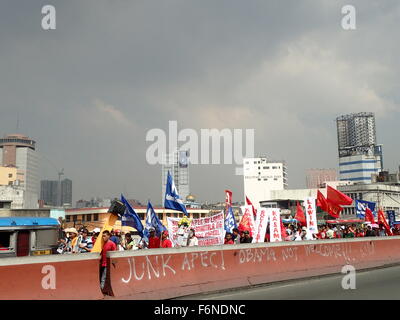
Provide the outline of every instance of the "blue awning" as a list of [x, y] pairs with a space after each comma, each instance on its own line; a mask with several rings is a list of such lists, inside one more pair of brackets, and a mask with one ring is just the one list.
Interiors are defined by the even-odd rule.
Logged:
[[57, 226], [59, 225], [59, 221], [57, 219], [45, 217], [0, 217], [0, 227], [6, 227], [27, 226]]

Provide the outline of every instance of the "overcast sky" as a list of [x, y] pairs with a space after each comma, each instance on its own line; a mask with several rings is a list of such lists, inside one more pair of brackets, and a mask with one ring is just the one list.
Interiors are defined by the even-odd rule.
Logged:
[[[346, 31], [341, 28], [341, 8], [350, 1], [311, 1], [174, 0], [108, 1], [102, 0], [70, 1], [1, 0], [0, 8], [0, 134], [14, 133], [19, 113], [19, 131], [36, 140], [42, 159], [41, 179], [57, 179], [57, 168], [64, 168], [65, 176], [73, 180], [74, 201], [82, 198], [118, 196], [122, 192], [128, 197], [157, 204], [161, 202], [161, 167], [147, 164], [145, 154], [150, 143], [145, 141], [147, 131], [152, 128], [168, 129], [168, 120], [177, 120], [180, 128], [255, 129], [255, 151], [272, 159], [287, 160], [290, 188], [305, 188], [305, 169], [310, 168], [338, 168], [335, 118], [341, 114], [364, 111], [376, 112], [378, 142], [383, 144], [385, 169], [395, 170], [399, 164], [400, 47], [398, 33], [400, 29], [400, 4], [399, 0], [351, 1], [357, 11], [356, 30]], [[234, 175], [236, 165], [197, 165], [190, 168], [190, 190], [201, 201], [219, 201], [224, 199], [224, 189], [229, 188], [233, 191], [233, 200], [243, 200], [243, 177]], [[57, 30], [44, 31], [41, 27], [41, 7], [48, 3], [56, 7]]]

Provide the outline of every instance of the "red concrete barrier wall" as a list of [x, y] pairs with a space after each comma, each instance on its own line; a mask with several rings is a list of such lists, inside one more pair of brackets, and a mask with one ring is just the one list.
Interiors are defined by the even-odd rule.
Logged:
[[372, 238], [302, 242], [249, 244], [225, 246], [170, 249], [155, 249], [131, 252], [112, 252], [108, 254], [111, 262], [111, 285], [113, 293], [116, 298], [129, 299], [163, 299], [191, 294], [285, 280], [335, 273], [340, 273], [343, 266], [350, 263], [357, 269], [375, 267], [400, 262], [400, 237], [389, 238]]
[[60, 255], [37, 257], [5, 258], [0, 259], [0, 300], [34, 300], [57, 299], [75, 300], [88, 299], [100, 299], [104, 298], [100, 290], [99, 277], [99, 254], [83, 254], [79, 255]]

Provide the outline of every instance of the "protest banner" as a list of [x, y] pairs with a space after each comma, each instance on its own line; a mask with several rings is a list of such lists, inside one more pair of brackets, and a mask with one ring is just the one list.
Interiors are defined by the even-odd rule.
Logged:
[[316, 199], [313, 197], [308, 197], [304, 200], [304, 204], [306, 211], [307, 230], [310, 234], [314, 234], [318, 233], [317, 219], [316, 214]]
[[[195, 230], [195, 234], [198, 239], [198, 245], [201, 246], [220, 245], [224, 244], [224, 216], [223, 212], [222, 212], [215, 215], [208, 217], [193, 219], [191, 223], [189, 228], [193, 228]], [[167, 217], [167, 223], [168, 231], [170, 235], [170, 239], [174, 244], [174, 245], [178, 244], [178, 224], [181, 219], [179, 218], [175, 218]]]
[[251, 205], [241, 206], [241, 210], [243, 214], [243, 215], [240, 222], [238, 227], [239, 231], [249, 231], [251, 237], [255, 238], [256, 236], [256, 227], [254, 219], [253, 210], [253, 206]]
[[256, 236], [254, 237], [252, 242], [255, 243], [264, 242], [265, 238], [266, 230], [269, 218], [269, 214], [266, 208], [259, 208], [257, 211], [257, 215], [255, 224], [256, 226]]
[[270, 222], [269, 226], [270, 230], [270, 242], [273, 242], [282, 241], [281, 231], [280, 218], [280, 209], [276, 208], [268, 208], [267, 210], [266, 208], [269, 218], [269, 222]]

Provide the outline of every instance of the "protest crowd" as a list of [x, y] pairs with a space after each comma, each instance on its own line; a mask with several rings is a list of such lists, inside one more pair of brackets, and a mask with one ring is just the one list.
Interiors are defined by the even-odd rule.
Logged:
[[79, 229], [69, 228], [63, 230], [64, 235], [59, 241], [57, 252], [61, 254], [82, 254], [90, 252], [100, 252], [100, 285], [103, 292], [107, 292], [107, 272], [109, 268], [107, 256], [108, 251], [143, 250], [162, 248], [242, 244], [266, 242], [300, 241], [339, 239], [367, 237], [379, 237], [400, 235], [400, 231], [395, 227], [392, 220], [389, 226], [382, 209], [372, 211], [367, 204], [360, 209], [364, 217], [356, 223], [344, 220], [336, 220], [331, 223], [318, 224], [316, 213], [318, 207], [335, 219], [339, 218], [343, 205], [350, 205], [354, 202], [350, 197], [328, 186], [326, 199], [319, 190], [317, 198], [308, 197], [303, 201], [304, 208], [297, 202], [296, 215], [291, 219], [281, 219], [280, 208], [255, 208], [246, 196], [246, 206], [241, 207], [242, 214], [238, 225], [233, 213], [232, 204], [232, 191], [226, 190], [225, 210], [210, 217], [195, 219], [190, 219], [185, 206], [178, 194], [170, 174], [168, 172], [164, 208], [176, 210], [184, 213], [183, 219], [167, 217], [168, 227], [165, 227], [156, 214], [150, 202], [148, 202], [145, 227], [142, 223], [140, 218], [122, 194], [118, 204], [122, 209], [118, 216], [122, 226], [128, 226], [133, 228], [134, 232], [123, 232], [118, 229], [113, 229], [114, 222], [110, 223], [111, 215], [115, 213], [110, 210], [110, 217], [101, 230], [97, 228], [90, 231], [84, 227]]
[[[225, 190], [226, 195], [225, 210], [210, 217], [195, 219], [190, 219], [185, 207], [177, 192], [170, 174], [168, 175], [164, 208], [176, 210], [184, 213], [183, 219], [167, 217], [168, 227], [165, 227], [156, 214], [150, 202], [148, 202], [145, 227], [135, 211], [122, 195], [119, 204], [123, 209], [120, 218], [122, 226], [132, 227], [136, 231], [123, 233], [118, 229], [112, 229], [113, 225], [106, 224], [102, 232], [98, 227], [89, 232], [85, 227], [80, 229], [68, 228], [64, 230], [64, 237], [59, 240], [58, 254], [82, 254], [90, 252], [101, 252], [100, 267], [100, 281], [102, 290], [106, 281], [107, 267], [107, 259], [106, 255], [108, 251], [141, 250], [163, 248], [220, 245], [245, 244], [265, 242], [300, 241], [339, 239], [367, 237], [378, 237], [400, 235], [400, 231], [392, 223], [389, 225], [382, 210], [372, 210], [366, 205], [360, 209], [364, 217], [356, 223], [344, 220], [336, 220], [332, 223], [318, 224], [316, 214], [318, 207], [335, 219], [339, 218], [343, 205], [350, 205], [354, 202], [350, 197], [328, 186], [326, 199], [319, 190], [317, 198], [308, 197], [304, 201], [304, 210], [297, 201], [297, 208], [295, 218], [284, 221], [281, 217], [279, 208], [255, 208], [246, 196], [246, 206], [241, 207], [242, 215], [238, 224], [233, 213], [232, 204], [232, 191]], [[94, 249], [97, 241], [102, 241], [100, 246]]]
[[[108, 230], [109, 239], [114, 245], [108, 246], [107, 250], [134, 250], [162, 248], [214, 245], [286, 241], [320, 240], [350, 238], [391, 236], [400, 234], [393, 224], [389, 225], [382, 210], [375, 210], [375, 203], [355, 204], [362, 213], [364, 218], [357, 223], [329, 223], [318, 225], [316, 216], [317, 206], [334, 218], [338, 219], [342, 210], [342, 205], [349, 205], [353, 204], [353, 199], [328, 185], [326, 199], [319, 190], [316, 198], [309, 197], [303, 201], [304, 208], [297, 202], [296, 216], [287, 223], [280, 216], [280, 208], [255, 208], [248, 197], [246, 197], [246, 206], [241, 207], [242, 216], [238, 225], [232, 209], [232, 194], [231, 190], [226, 190], [225, 211], [211, 217], [196, 219], [189, 219], [186, 209], [176, 190], [172, 177], [168, 172], [164, 207], [185, 213], [183, 219], [168, 218], [168, 228], [165, 227], [159, 219], [150, 202], [148, 204], [145, 228], [134, 209], [122, 195], [120, 203], [123, 208], [122, 226], [129, 226], [135, 229], [134, 233], [129, 232], [125, 233], [117, 229]], [[98, 227], [89, 232], [86, 228], [82, 228], [78, 231], [74, 228], [64, 229], [65, 236], [59, 240], [58, 253], [63, 254], [90, 253], [101, 231]], [[367, 205], [373, 205], [372, 210]]]

